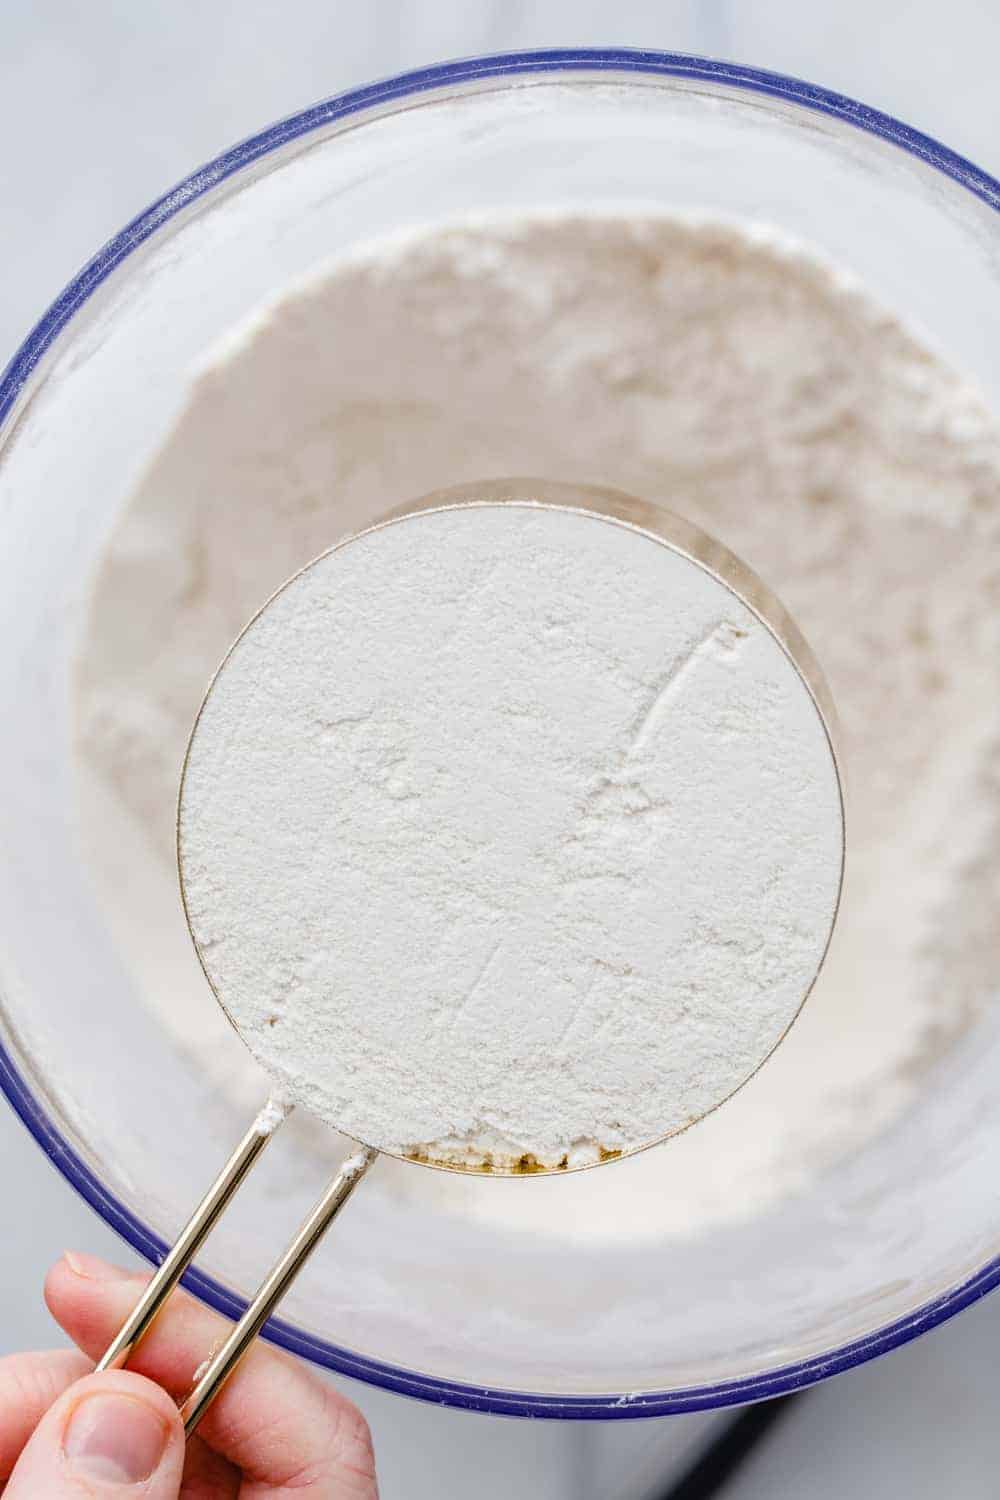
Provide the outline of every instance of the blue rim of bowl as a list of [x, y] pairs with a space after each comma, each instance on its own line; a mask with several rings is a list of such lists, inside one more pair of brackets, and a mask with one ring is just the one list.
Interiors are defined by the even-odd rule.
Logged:
[[[924, 162], [1000, 212], [1000, 182], [923, 133], [850, 98], [781, 74], [688, 55], [629, 49], [548, 49], [459, 60], [411, 71], [338, 95], [282, 120], [232, 147], [163, 195], [98, 251], [43, 315], [0, 377], [0, 430], [36, 367], [70, 320], [117, 267], [173, 217], [233, 175], [285, 145], [365, 110], [413, 99], [430, 91], [489, 81], [602, 72], [702, 82], [775, 99], [826, 116], [886, 141]], [[264, 1335], [281, 1346], [335, 1372], [401, 1394], [444, 1405], [503, 1415], [585, 1420], [653, 1417], [710, 1410], [786, 1395], [894, 1349], [948, 1319], [1000, 1284], [999, 1256], [956, 1287], [875, 1332], [810, 1359], [720, 1383], [665, 1391], [567, 1395], [477, 1386], [437, 1378], [363, 1357], [274, 1318]], [[106, 1189], [58, 1130], [0, 1042], [0, 1090], [56, 1168], [112, 1229], [151, 1263], [160, 1263], [168, 1247]], [[183, 1279], [187, 1289], [230, 1319], [241, 1315], [247, 1304], [215, 1280], [192, 1268]]]

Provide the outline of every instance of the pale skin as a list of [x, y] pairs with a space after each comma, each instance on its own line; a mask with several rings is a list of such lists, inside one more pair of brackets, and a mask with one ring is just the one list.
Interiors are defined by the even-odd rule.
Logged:
[[194, 1373], [229, 1325], [184, 1294], [176, 1293], [124, 1371], [93, 1374], [93, 1365], [136, 1301], [146, 1278], [76, 1252], [67, 1254], [50, 1270], [45, 1287], [46, 1305], [78, 1349], [0, 1358], [0, 1493], [11, 1500], [195, 1500], [378, 1500], [373, 1455], [367, 1424], [358, 1409], [301, 1363], [267, 1345], [257, 1344], [205, 1416], [196, 1435], [186, 1445], [176, 1403], [191, 1389]]

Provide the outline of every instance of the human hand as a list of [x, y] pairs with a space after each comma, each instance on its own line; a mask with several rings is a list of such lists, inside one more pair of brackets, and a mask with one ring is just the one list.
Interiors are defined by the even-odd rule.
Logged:
[[268, 1345], [257, 1344], [207, 1412], [195, 1436], [186, 1444], [176, 1404], [193, 1386], [195, 1370], [219, 1342], [228, 1325], [185, 1294], [176, 1292], [134, 1355], [129, 1370], [92, 1374], [93, 1365], [134, 1305], [147, 1277], [115, 1268], [90, 1256], [70, 1252], [49, 1272], [44, 1293], [51, 1313], [80, 1349], [0, 1358], [0, 1490], [5, 1500], [122, 1500], [130, 1489], [137, 1500], [280, 1500], [293, 1494], [305, 1500], [378, 1500], [368, 1425], [357, 1408], [296, 1360]]

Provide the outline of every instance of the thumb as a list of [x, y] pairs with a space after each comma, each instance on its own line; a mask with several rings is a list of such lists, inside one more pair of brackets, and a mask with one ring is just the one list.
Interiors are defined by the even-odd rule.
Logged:
[[184, 1433], [177, 1408], [162, 1389], [144, 1377], [121, 1371], [87, 1376], [77, 1382], [48, 1410], [21, 1454], [4, 1492], [3, 1500], [124, 1500], [128, 1489], [137, 1500], [178, 1500], [184, 1459]]

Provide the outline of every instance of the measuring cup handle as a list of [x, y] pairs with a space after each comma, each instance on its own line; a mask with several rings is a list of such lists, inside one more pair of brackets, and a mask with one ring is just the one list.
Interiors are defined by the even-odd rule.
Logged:
[[197, 1207], [175, 1243], [147, 1286], [141, 1298], [96, 1367], [98, 1372], [123, 1366], [156, 1317], [193, 1258], [277, 1129], [290, 1112], [288, 1107], [268, 1101], [255, 1120]]
[[[207, 1365], [181, 1409], [186, 1432], [192, 1433], [212, 1400], [233, 1372], [322, 1237], [378, 1154], [373, 1148], [360, 1147], [346, 1159], [293, 1240], [263, 1282], [247, 1310]], [[98, 1371], [122, 1367], [148, 1330], [187, 1267], [268, 1142], [290, 1111], [290, 1107], [268, 1100], [191, 1217], [97, 1367]]]
[[244, 1314], [221, 1347], [212, 1357], [191, 1393], [180, 1408], [187, 1434], [193, 1432], [210, 1403], [235, 1371], [261, 1329], [335, 1218], [378, 1155], [374, 1148], [362, 1147], [346, 1159], [313, 1210], [303, 1223], [294, 1239], [267, 1276]]

